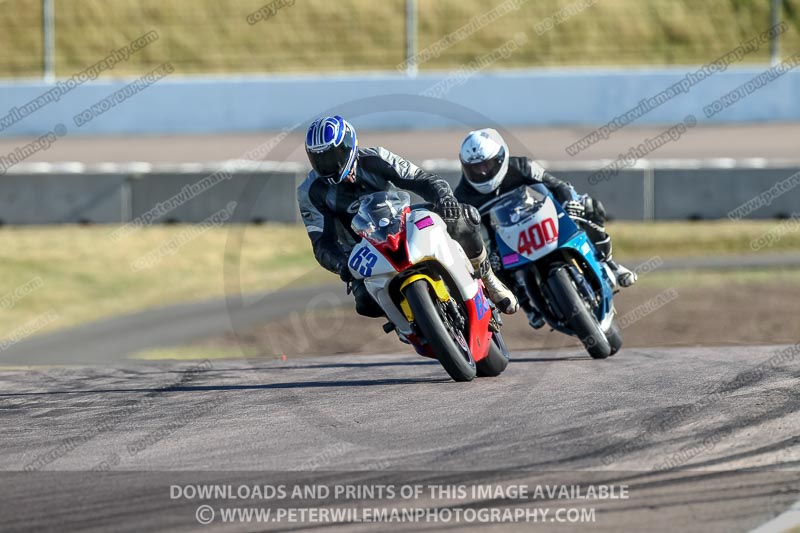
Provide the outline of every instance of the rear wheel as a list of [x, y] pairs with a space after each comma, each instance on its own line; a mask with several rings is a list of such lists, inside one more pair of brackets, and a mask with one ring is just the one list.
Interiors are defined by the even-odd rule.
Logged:
[[612, 349], [608, 340], [601, 329], [588, 304], [581, 296], [567, 269], [562, 267], [554, 271], [548, 280], [548, 285], [553, 295], [555, 303], [568, 326], [575, 332], [592, 358], [603, 359], [612, 355]]
[[506, 348], [500, 333], [493, 333], [487, 356], [476, 363], [477, 377], [495, 377], [500, 375], [507, 367], [509, 360], [508, 352]]
[[475, 377], [477, 372], [475, 363], [461, 331], [456, 328], [442, 308], [438, 299], [433, 295], [429, 283], [424, 280], [419, 280], [410, 284], [405, 290], [405, 296], [414, 315], [414, 321], [421, 334], [430, 345], [434, 354], [452, 379], [459, 382], [470, 381]]

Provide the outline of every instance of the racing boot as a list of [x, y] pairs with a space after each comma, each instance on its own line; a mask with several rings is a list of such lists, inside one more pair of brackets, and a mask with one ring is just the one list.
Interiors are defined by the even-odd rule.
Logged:
[[635, 272], [617, 263], [609, 256], [609, 257], [604, 260], [614, 275], [618, 284], [622, 287], [630, 287], [637, 281], [638, 277]]
[[483, 282], [489, 297], [494, 304], [505, 314], [513, 314], [518, 310], [519, 304], [517, 299], [513, 292], [502, 282], [496, 276], [491, 266], [485, 247], [477, 258], [471, 259], [472, 266], [479, 274]]
[[538, 329], [542, 328], [545, 324], [544, 315], [528, 300], [524, 301], [520, 301], [520, 305], [525, 312], [526, 316], [527, 316], [529, 325], [534, 329]]
[[602, 235], [602, 239], [595, 240], [594, 243], [599, 259], [606, 265], [613, 275], [618, 285], [624, 288], [632, 286], [637, 281], [638, 277], [635, 272], [615, 262], [612, 258], [612, 250], [611, 237], [603, 231]]
[[545, 324], [545, 320], [543, 315], [528, 297], [522, 283], [518, 281], [518, 285], [515, 290], [516, 294], [519, 294], [518, 298], [520, 307], [525, 313], [528, 319], [529, 325], [534, 329], [541, 329]]
[[526, 317], [527, 315], [529, 325], [534, 329], [540, 329], [545, 325], [545, 321], [543, 315], [535, 308], [529, 311], [526, 311]]

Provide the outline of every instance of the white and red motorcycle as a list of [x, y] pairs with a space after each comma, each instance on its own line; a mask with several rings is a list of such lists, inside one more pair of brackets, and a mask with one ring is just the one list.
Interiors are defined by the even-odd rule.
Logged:
[[498, 312], [485, 294], [483, 286], [461, 246], [448, 234], [444, 221], [425, 204], [411, 207], [409, 193], [391, 190], [370, 194], [361, 199], [359, 210], [352, 222], [352, 229], [363, 238], [352, 250], [349, 259], [349, 267], [355, 278], [364, 280], [366, 288], [379, 304], [390, 321], [384, 328], [387, 333], [396, 329], [401, 340], [407, 340], [420, 355], [437, 359], [454, 381], [470, 381], [476, 376], [498, 376], [508, 365], [508, 353], [498, 328], [502, 323]]

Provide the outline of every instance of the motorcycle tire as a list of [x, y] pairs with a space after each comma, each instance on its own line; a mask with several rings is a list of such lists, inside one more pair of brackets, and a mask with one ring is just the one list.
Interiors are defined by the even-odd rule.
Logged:
[[580, 294], [569, 273], [564, 267], [559, 267], [552, 272], [547, 282], [550, 290], [555, 300], [554, 305], [558, 307], [568, 326], [578, 337], [591, 357], [595, 359], [604, 359], [612, 355], [612, 349], [609, 341], [586, 303]]
[[492, 339], [490, 345], [487, 356], [483, 359], [476, 362], [477, 377], [494, 377], [498, 376], [507, 368], [509, 360], [508, 353], [505, 347], [500, 333], [493, 333]]
[[450, 377], [455, 381], [459, 382], [472, 381], [476, 376], [477, 372], [476, 365], [469, 350], [465, 351], [445, 324], [439, 310], [438, 300], [432, 293], [430, 286], [426, 280], [419, 280], [410, 284], [405, 290], [405, 296], [414, 315], [414, 321], [423, 336], [432, 348], [433, 353]]

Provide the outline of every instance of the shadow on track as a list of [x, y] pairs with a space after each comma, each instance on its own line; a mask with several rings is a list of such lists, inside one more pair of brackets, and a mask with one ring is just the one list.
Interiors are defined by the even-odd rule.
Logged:
[[515, 358], [512, 353], [509, 364], [520, 363], [543, 363], [565, 361], [594, 361], [588, 356], [577, 356], [555, 357], [550, 358], [538, 357], [531, 357]]
[[5, 398], [51, 395], [86, 394], [142, 393], [195, 392], [253, 390], [323, 388], [348, 387], [361, 387], [395, 385], [423, 384], [428, 383], [446, 383], [453, 382], [448, 378], [391, 378], [389, 379], [338, 381], [311, 381], [267, 384], [257, 385], [210, 385], [182, 386], [158, 388], [129, 388], [107, 389], [64, 390], [17, 393], [1, 393], [0, 397]]
[[392, 362], [356, 363], [329, 363], [272, 367], [252, 368], [252, 370], [265, 370], [269, 371], [276, 370], [290, 370], [313, 369], [360, 368], [385, 367], [425, 366], [428, 365], [439, 365], [439, 362], [435, 360], [421, 360], [419, 361]]

